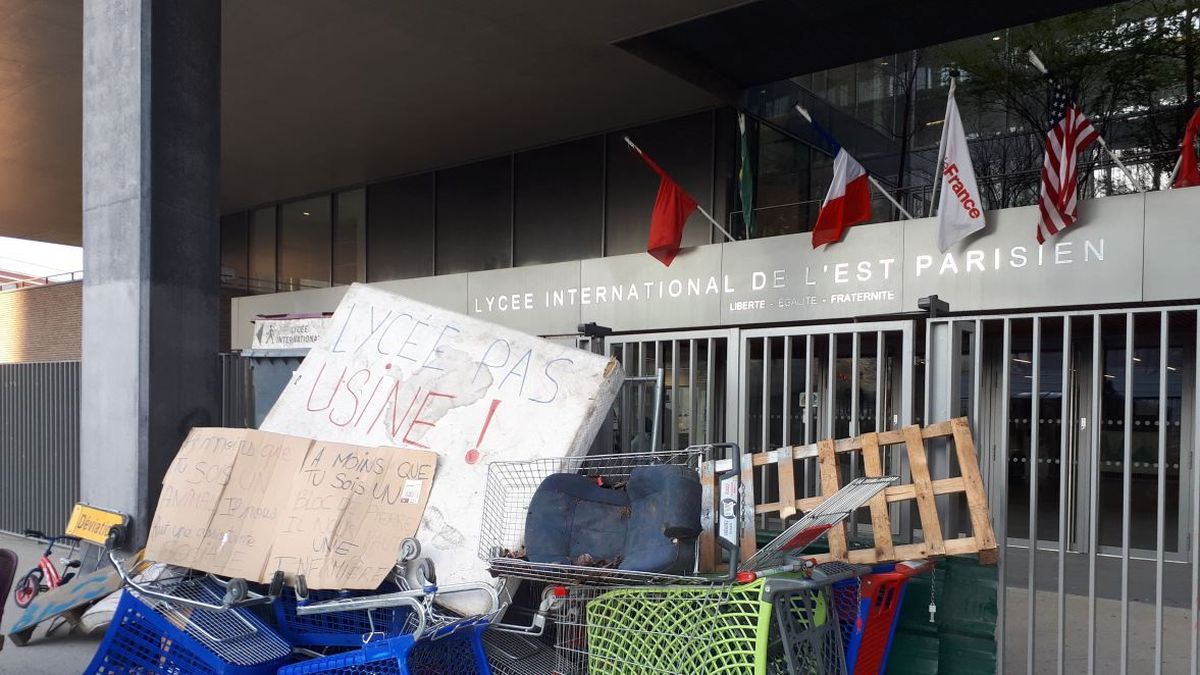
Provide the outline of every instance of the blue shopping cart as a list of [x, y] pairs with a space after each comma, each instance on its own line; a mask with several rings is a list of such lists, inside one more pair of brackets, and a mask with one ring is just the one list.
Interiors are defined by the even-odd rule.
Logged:
[[271, 675], [286, 662], [293, 650], [288, 643], [244, 606], [226, 603], [228, 588], [216, 579], [187, 573], [173, 576], [140, 586], [151, 593], [144, 593], [129, 588], [125, 590], [103, 641], [85, 674], [154, 673], [165, 675]]
[[305, 675], [314, 674], [339, 675], [361, 675], [368, 672], [374, 675], [490, 675], [491, 671], [484, 652], [481, 637], [488, 624], [486, 619], [477, 618], [452, 622], [432, 629], [418, 636], [411, 633], [373, 641], [358, 649], [340, 654], [318, 658], [280, 668], [279, 675]]

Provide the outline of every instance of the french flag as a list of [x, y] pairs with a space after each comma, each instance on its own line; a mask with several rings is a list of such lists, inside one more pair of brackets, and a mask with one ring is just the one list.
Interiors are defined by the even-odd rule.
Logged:
[[847, 227], [870, 220], [871, 216], [871, 202], [869, 189], [868, 176], [864, 168], [843, 148], [839, 148], [834, 163], [833, 179], [818, 215], [817, 221], [812, 233], [812, 248], [840, 241]]
[[858, 162], [822, 127], [815, 122], [806, 108], [798, 104], [794, 107], [822, 138], [826, 140], [835, 152], [833, 179], [820, 211], [812, 233], [812, 248], [840, 241], [846, 228], [871, 219], [871, 204], [868, 175], [862, 165]]

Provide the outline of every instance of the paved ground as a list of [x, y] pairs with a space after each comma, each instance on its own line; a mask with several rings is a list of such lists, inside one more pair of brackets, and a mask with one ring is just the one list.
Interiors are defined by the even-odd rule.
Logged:
[[[0, 654], [0, 675], [57, 675], [82, 673], [99, 644], [100, 636], [86, 637], [70, 635], [65, 625], [50, 635], [46, 634], [47, 625], [42, 625], [26, 647], [17, 647], [7, 640]], [[1057, 594], [1040, 590], [1036, 594], [1034, 672], [1056, 672]], [[1027, 660], [1028, 590], [1009, 587], [1008, 594], [1009, 629], [1007, 633], [1005, 672], [1025, 672]], [[1066, 633], [1065, 673], [1085, 672], [1087, 664], [1087, 597], [1068, 594], [1065, 599]], [[1120, 602], [1100, 597], [1097, 602], [1097, 672], [1104, 673], [1118, 671]], [[1184, 673], [1187, 669], [1190, 613], [1182, 608], [1164, 607], [1164, 648], [1169, 656], [1164, 661], [1163, 673]], [[1152, 603], [1132, 602], [1131, 607], [1130, 643], [1131, 649], [1130, 672], [1151, 672], [1152, 666], [1154, 617]], [[37, 563], [43, 544], [0, 532], [0, 547], [15, 550], [20, 558], [19, 575]], [[0, 632], [6, 633], [20, 614], [9, 596], [6, 600]]]
[[[38, 628], [28, 646], [18, 647], [6, 639], [0, 655], [0, 673], [7, 675], [60, 675], [81, 673], [87, 665], [99, 644], [101, 636], [83, 637], [69, 635], [68, 627], [64, 626], [50, 636], [45, 635], [49, 623]], [[0, 548], [8, 548], [15, 551], [19, 558], [18, 577], [36, 564], [43, 550], [44, 544], [16, 536], [0, 533]], [[13, 602], [10, 594], [5, 600], [3, 620], [0, 624], [0, 632], [7, 634], [8, 629], [18, 618], [20, 611]]]
[[[1036, 591], [1033, 673], [1057, 673], [1058, 593]], [[1088, 606], [1087, 597], [1067, 594], [1064, 599], [1065, 619], [1064, 673], [1086, 673], [1088, 662]], [[1128, 673], [1154, 673], [1155, 616], [1153, 603], [1130, 602]], [[1120, 601], [1098, 597], [1096, 604], [1096, 643], [1095, 672], [1100, 673], [1120, 673]], [[1008, 588], [1008, 609], [1009, 617], [1005, 653], [1005, 673], [1027, 673], [1029, 595], [1026, 589]], [[1189, 668], [1191, 610], [1164, 606], [1163, 627], [1163, 674], [1187, 675]]]

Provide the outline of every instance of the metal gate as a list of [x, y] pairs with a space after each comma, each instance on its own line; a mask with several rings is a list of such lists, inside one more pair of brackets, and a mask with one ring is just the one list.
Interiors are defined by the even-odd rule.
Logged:
[[960, 414], [971, 416], [988, 480], [994, 524], [1001, 551], [1000, 573], [1008, 588], [997, 597], [1000, 670], [1004, 672], [1197, 672], [1198, 539], [1191, 532], [1200, 518], [1200, 475], [1193, 461], [1200, 401], [1195, 392], [1200, 314], [1194, 306], [1155, 309], [1073, 312], [940, 319], [929, 322], [926, 418], [934, 420]]
[[[737, 349], [736, 330], [716, 330], [610, 336], [604, 342], [609, 355], [619, 360], [628, 376], [652, 376], [660, 368], [664, 369], [665, 381], [660, 436], [662, 449], [678, 449], [694, 444], [726, 441], [737, 437]], [[653, 415], [653, 393], [647, 386], [623, 390], [615, 404], [615, 421], [601, 442], [612, 452], [631, 452], [649, 449], [653, 430], [650, 426]]]
[[[782, 447], [810, 444], [824, 438], [843, 438], [869, 431], [884, 431], [912, 423], [914, 354], [914, 325], [911, 320], [742, 330], [740, 336], [739, 442], [747, 452], [766, 452]], [[806, 460], [796, 469], [796, 495], [821, 494], [816, 459]], [[777, 501], [779, 485], [766, 471], [755, 479], [756, 501]], [[907, 477], [906, 457], [895, 448], [885, 456], [885, 471]], [[903, 541], [911, 538], [910, 519], [898, 511], [893, 515], [894, 535]], [[858, 456], [851, 453], [839, 471], [849, 480], [862, 474]], [[855, 516], [850, 520], [851, 536], [858, 535], [861, 521], [864, 535], [870, 537], [870, 519]], [[782, 529], [782, 523], [764, 522], [759, 525], [768, 529]]]

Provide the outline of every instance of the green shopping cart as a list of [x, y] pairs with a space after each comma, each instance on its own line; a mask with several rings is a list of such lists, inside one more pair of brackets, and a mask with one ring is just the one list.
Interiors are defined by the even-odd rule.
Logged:
[[[776, 575], [743, 584], [702, 586], [688, 585], [609, 588], [571, 587], [559, 613], [557, 646], [558, 671], [566, 675], [640, 675], [650, 673], [685, 675], [766, 675], [789, 674], [838, 675], [846, 671], [833, 584], [862, 574], [864, 570], [845, 563], [828, 563], [815, 567], [808, 576]], [[844, 616], [853, 616], [852, 607], [842, 610]]]

